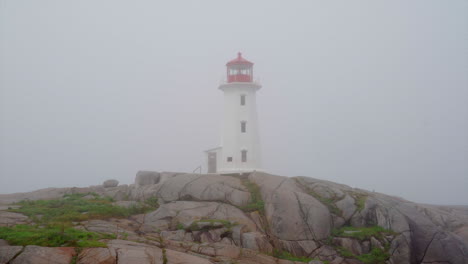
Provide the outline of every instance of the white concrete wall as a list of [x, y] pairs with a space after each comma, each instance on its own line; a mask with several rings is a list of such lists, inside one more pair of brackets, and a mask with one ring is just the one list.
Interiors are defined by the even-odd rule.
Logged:
[[[224, 112], [222, 144], [222, 148], [219, 162], [218, 173], [229, 173], [248, 172], [256, 170], [261, 170], [261, 164], [260, 141], [258, 127], [258, 123], [256, 107], [256, 91], [262, 87], [255, 83], [229, 83], [223, 84], [219, 87], [224, 93]], [[247, 150], [247, 162], [241, 162], [241, 150]], [[241, 122], [246, 121], [246, 133], [241, 133]], [[241, 105], [241, 95], [246, 95], [246, 101], [245, 105]], [[227, 157], [233, 157], [233, 162], [227, 162]]]

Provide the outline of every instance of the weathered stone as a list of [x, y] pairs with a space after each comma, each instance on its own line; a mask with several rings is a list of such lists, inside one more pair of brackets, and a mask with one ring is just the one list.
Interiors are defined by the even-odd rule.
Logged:
[[357, 208], [354, 200], [350, 195], [346, 194], [344, 198], [335, 203], [337, 207], [341, 210], [344, 220], [347, 221], [352, 217], [355, 212]]
[[362, 253], [364, 254], [368, 254], [371, 250], [371, 246], [369, 241], [362, 241], [361, 243]]
[[271, 228], [273, 235], [283, 240], [320, 240], [325, 239], [329, 236], [331, 229], [331, 215], [327, 207], [310, 195], [303, 193], [303, 190], [299, 188], [295, 180], [290, 178], [271, 175], [265, 173], [255, 172], [249, 175], [249, 180], [259, 185], [263, 199], [265, 203], [265, 214]]
[[139, 171], [136, 176], [135, 181], [135, 185], [137, 188], [143, 186], [147, 185], [151, 185], [159, 183], [160, 179], [160, 174], [159, 172], [147, 171]]
[[370, 241], [372, 249], [373, 248], [378, 248], [382, 250], [384, 250], [384, 248], [381, 243], [380, 241], [373, 237], [371, 237]]
[[208, 231], [213, 241], [217, 242], [221, 241], [223, 235], [225, 235], [230, 231], [226, 228], [220, 228], [216, 229], [212, 229]]
[[114, 264], [116, 263], [116, 259], [113, 255], [112, 257], [111, 251], [107, 248], [87, 248], [82, 250], [77, 259], [77, 264]]
[[229, 237], [224, 237], [224, 239], [223, 237], [219, 243], [227, 245], [233, 245], [233, 246], [235, 245], [232, 239], [228, 238]]
[[156, 230], [169, 230], [174, 223], [180, 223], [186, 226], [190, 226], [195, 221], [203, 219], [214, 219], [231, 221], [246, 225], [248, 229], [255, 230], [256, 228], [255, 224], [247, 217], [246, 217], [242, 211], [235, 207], [227, 204], [212, 202], [176, 201], [178, 202], [173, 202], [162, 205], [155, 211], [146, 215], [144, 223], [142, 227], [142, 231], [147, 232], [153, 232]]
[[241, 250], [240, 248], [233, 245], [228, 245], [221, 242], [220, 243], [216, 243], [213, 245], [216, 251], [216, 255], [219, 256], [228, 257], [233, 259], [237, 259], [240, 255], [241, 254]]
[[245, 225], [237, 225], [232, 228], [232, 234], [233, 242], [239, 247], [243, 246], [242, 245], [242, 234], [245, 232], [247, 232], [247, 229]]
[[241, 183], [239, 179], [232, 177], [208, 174], [204, 175], [196, 174], [186, 174], [169, 178], [163, 182], [157, 192], [157, 195], [162, 201], [167, 202], [180, 200], [191, 201], [220, 201], [238, 206], [245, 206], [250, 200], [250, 194], [246, 188]]
[[59, 247], [51, 248], [47, 247], [31, 246], [26, 246], [23, 252], [10, 263], [15, 264], [69, 264], [76, 253], [75, 252], [74, 248]]
[[176, 231], [162, 231], [160, 234], [163, 239], [178, 241], [184, 241], [186, 236], [186, 234], [185, 230], [178, 230]]
[[358, 240], [350, 238], [344, 238], [338, 237], [340, 238], [334, 238], [333, 241], [334, 244], [344, 248], [350, 251], [354, 254], [356, 255], [360, 255], [364, 253], [363, 252], [360, 242]]
[[343, 262], [344, 258], [340, 257], [337, 256], [336, 258], [329, 262], [329, 264], [341, 264]]
[[314, 258], [318, 258], [323, 261], [331, 261], [335, 259], [338, 255], [334, 248], [333, 248], [329, 246], [326, 245], [322, 246], [313, 252], [310, 256], [310, 257]]
[[106, 188], [113, 187], [117, 187], [119, 183], [117, 180], [113, 179], [110, 179], [103, 182], [103, 187]]
[[279, 240], [282, 249], [287, 251], [297, 256], [308, 256], [315, 250], [319, 247], [317, 243], [315, 241], [311, 240], [295, 241], [291, 241]]
[[250, 232], [246, 233], [242, 233], [242, 247], [266, 253], [272, 253], [273, 251], [273, 246], [269, 243], [268, 239], [264, 234], [257, 232]]
[[196, 226], [200, 229], [207, 229], [220, 228], [224, 226], [224, 224], [220, 222], [210, 222], [201, 220], [196, 222]]
[[122, 240], [112, 240], [108, 242], [108, 247], [111, 251], [111, 255], [117, 259], [118, 259], [118, 264], [128, 264], [139, 263], [143, 264], [158, 263], [163, 263], [163, 254], [161, 249], [157, 247], [135, 242]]
[[307, 263], [309, 264], [323, 264], [323, 262], [319, 260], [312, 260]]
[[1, 239], [0, 240], [0, 246], [9, 246], [9, 245], [8, 241]]
[[21, 246], [12, 246], [4, 245], [0, 244], [0, 263], [8, 263], [24, 248]]
[[30, 222], [30, 221], [27, 216], [17, 213], [5, 211], [0, 211], [0, 226], [13, 226], [19, 224], [26, 224]]
[[[168, 249], [167, 248], [165, 253], [168, 261], [167, 264], [212, 264], [212, 262], [206, 259], [196, 256], [176, 251]], [[153, 263], [155, 262], [150, 262]]]

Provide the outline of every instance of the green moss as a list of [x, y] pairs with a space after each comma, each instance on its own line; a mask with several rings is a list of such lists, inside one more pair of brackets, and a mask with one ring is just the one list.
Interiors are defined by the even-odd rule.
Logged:
[[24, 246], [29, 245], [35, 245], [49, 247], [57, 247], [61, 246], [76, 247], [104, 247], [107, 245], [97, 240], [102, 239], [111, 239], [116, 237], [113, 236], [80, 230], [69, 227], [53, 225], [49, 226], [25, 225], [17, 225], [13, 227], [0, 227], [0, 239], [4, 239], [13, 245], [20, 245]]
[[345, 248], [341, 247], [337, 247], [336, 249], [339, 255], [346, 258], [356, 258], [356, 257], [352, 252]]
[[355, 238], [362, 241], [362, 240], [366, 240], [372, 238], [370, 237], [374, 237], [378, 239], [382, 239], [383, 235], [395, 235], [396, 233], [390, 230], [384, 229], [385, 228], [379, 226], [365, 227], [354, 227], [346, 226], [348, 227], [343, 227], [339, 229], [335, 229], [332, 231], [332, 235], [336, 237], [346, 237]]
[[373, 248], [370, 253], [357, 256], [356, 258], [366, 264], [384, 264], [389, 259], [390, 255], [388, 252], [386, 252], [379, 248]]
[[298, 186], [305, 192], [312, 196], [319, 201], [328, 208], [330, 212], [336, 215], [341, 216], [343, 215], [342, 211], [335, 205], [335, 201], [336, 202], [343, 198], [341, 197], [337, 197], [335, 196], [331, 198], [324, 197], [319, 194], [310, 188], [305, 184], [302, 182], [300, 178], [294, 178]]
[[373, 248], [370, 252], [366, 254], [356, 255], [354, 254], [350, 251], [342, 247], [337, 247], [336, 249], [339, 254], [343, 257], [348, 258], [357, 259], [366, 264], [385, 264], [388, 259], [390, 258], [390, 254], [387, 252], [379, 248]]
[[245, 212], [249, 212], [258, 211], [262, 214], [264, 214], [264, 202], [261, 195], [260, 189], [258, 185], [246, 179], [245, 179], [240, 182], [250, 191], [251, 197], [249, 204], [246, 205], [239, 208]]
[[293, 261], [305, 262], [306, 263], [310, 262], [313, 259], [311, 258], [310, 258], [302, 256], [295, 256], [290, 253], [286, 251], [280, 251], [275, 249], [272, 255], [277, 258]]
[[166, 253], [166, 249], [164, 248], [162, 248], [163, 260], [163, 264], [167, 264], [168, 262], [167, 254]]
[[155, 208], [159, 208], [159, 205], [158, 198], [154, 196], [152, 197], [151, 197], [145, 200], [144, 203], [152, 208], [157, 209]]
[[328, 198], [321, 196], [317, 193], [311, 190], [309, 190], [309, 194], [318, 200], [328, 208], [330, 212], [336, 215], [340, 216], [342, 215], [342, 211], [335, 205], [335, 202], [339, 199], [334, 199]]
[[184, 230], [185, 228], [183, 224], [182, 223], [178, 223], [176, 226], [177, 230]]
[[357, 208], [357, 211], [362, 211], [365, 207], [365, 205], [368, 195], [357, 193], [355, 193], [351, 195], [353, 196], [355, 200], [355, 204]]

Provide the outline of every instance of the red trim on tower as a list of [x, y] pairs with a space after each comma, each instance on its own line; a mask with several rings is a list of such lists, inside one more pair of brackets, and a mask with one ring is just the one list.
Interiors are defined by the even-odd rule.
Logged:
[[253, 65], [253, 63], [243, 58], [241, 52], [238, 52], [238, 57], [236, 59], [229, 61], [226, 65], [226, 66], [242, 64], [245, 65]]

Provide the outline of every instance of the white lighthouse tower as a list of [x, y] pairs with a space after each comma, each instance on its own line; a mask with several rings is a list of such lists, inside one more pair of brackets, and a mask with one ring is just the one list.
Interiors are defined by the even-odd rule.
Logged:
[[227, 69], [227, 81], [219, 86], [219, 89], [224, 92], [224, 113], [222, 143], [220, 147], [206, 151], [207, 157], [208, 173], [219, 173], [223, 174], [240, 173], [256, 171], [261, 170], [261, 157], [260, 144], [256, 106], [256, 93], [262, 86], [253, 81], [253, 63], [243, 58], [240, 52], [237, 58], [226, 63]]

